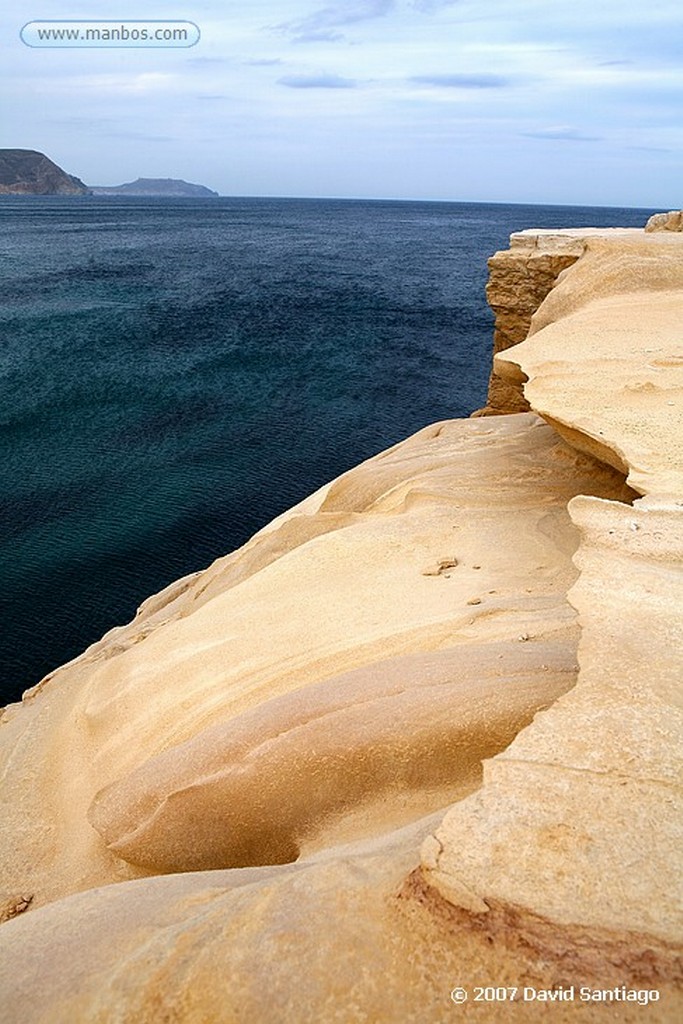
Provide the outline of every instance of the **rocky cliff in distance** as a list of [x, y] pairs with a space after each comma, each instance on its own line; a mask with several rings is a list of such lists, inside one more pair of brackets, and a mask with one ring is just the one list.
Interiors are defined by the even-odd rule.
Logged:
[[102, 196], [159, 197], [180, 198], [184, 197], [193, 198], [206, 198], [217, 197], [218, 193], [202, 185], [186, 182], [180, 179], [162, 178], [139, 178], [134, 181], [116, 186], [91, 186], [93, 194]]
[[46, 156], [38, 151], [19, 149], [0, 149], [0, 195], [85, 195], [90, 193], [88, 187], [78, 178], [67, 173]]
[[0, 195], [62, 195], [66, 196], [89, 195], [134, 197], [205, 198], [217, 197], [218, 193], [202, 185], [169, 178], [139, 178], [135, 181], [116, 186], [87, 186], [78, 178], [64, 171], [44, 154], [37, 151], [18, 149], [0, 149]]
[[[486, 289], [488, 302], [495, 315], [493, 357], [525, 340], [529, 331], [533, 315], [558, 281], [562, 273], [574, 264], [585, 251], [587, 242], [592, 237], [628, 238], [643, 235], [640, 229], [549, 229], [520, 231], [511, 236], [509, 249], [498, 252], [488, 260], [489, 278]], [[505, 379], [493, 365], [491, 372], [486, 406], [476, 412], [475, 416], [489, 416], [529, 410], [530, 406], [524, 395], [520, 380]]]
[[519, 343], [496, 356], [495, 373], [512, 392], [497, 394], [495, 416], [434, 424], [343, 475], [271, 523], [238, 550], [146, 601], [135, 618], [33, 688], [0, 719], [3, 819], [0, 854], [0, 995], [6, 1024], [128, 1022], [330, 1024], [519, 1023], [670, 1024], [683, 1018], [681, 876], [683, 513], [683, 237], [669, 214], [663, 231], [526, 232], [491, 263], [503, 333]]
[[649, 233], [663, 231], [679, 232], [683, 231], [683, 211], [676, 210], [655, 214], [649, 219], [645, 227], [645, 232]]

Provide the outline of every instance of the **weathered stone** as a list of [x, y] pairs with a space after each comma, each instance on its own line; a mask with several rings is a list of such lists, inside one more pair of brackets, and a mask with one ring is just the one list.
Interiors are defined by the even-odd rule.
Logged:
[[[652, 964], [640, 965], [632, 988], [649, 1002], [581, 1002], [578, 986], [610, 995], [635, 973], [623, 949], [611, 949], [614, 964], [607, 970], [584, 954], [580, 943], [561, 949], [565, 959], [550, 956], [528, 922], [522, 935], [514, 918], [499, 917], [495, 937], [426, 888], [413, 871], [421, 838], [435, 823], [427, 820], [377, 842], [341, 847], [288, 867], [190, 873], [155, 877], [78, 894], [18, 918], [0, 927], [0, 977], [4, 1024], [159, 1024], [160, 1020], [181, 1024], [271, 1022], [282, 1024], [425, 1024], [451, 1024], [456, 1019], [501, 1024], [554, 1021], [560, 1024], [672, 1024], [683, 1013], [683, 998]], [[533, 999], [534, 993], [567, 988], [576, 985], [576, 999], [548, 1005]], [[476, 987], [490, 986], [506, 987], [505, 999], [476, 1001]], [[465, 988], [470, 996], [464, 1010], [450, 998], [455, 988]]]
[[[566, 511], [568, 499], [591, 488], [608, 497], [627, 495], [620, 475], [569, 449], [537, 416], [447, 422], [429, 428], [344, 475], [250, 541], [244, 548], [146, 604], [138, 619], [54, 675], [22, 704], [6, 710], [0, 733], [0, 760], [11, 767], [4, 784], [4, 826], [0, 840], [0, 883], [5, 890], [33, 892], [35, 906], [77, 890], [161, 870], [244, 865], [292, 859], [301, 851], [391, 827], [447, 805], [478, 784], [481, 759], [504, 747], [535, 710], [572, 683], [577, 631], [564, 594], [576, 576], [571, 561], [577, 538]], [[534, 633], [534, 655], [524, 655], [516, 638], [523, 632]], [[479, 607], [467, 605], [475, 589], [488, 597]], [[109, 845], [89, 824], [89, 813]], [[202, 820], [184, 828], [193, 813]]]
[[647, 222], [645, 226], [645, 232], [651, 232], [670, 231], [679, 232], [683, 231], [683, 211], [677, 210], [653, 215]]
[[423, 874], [446, 900], [477, 918], [492, 935], [506, 919], [519, 931], [533, 933], [541, 948], [590, 950], [595, 963], [649, 964], [661, 976], [681, 979], [681, 850], [683, 846], [683, 719], [679, 686], [683, 673], [683, 427], [683, 239], [679, 236], [644, 236], [628, 239], [587, 239], [585, 254], [560, 281], [534, 316], [528, 340], [497, 358], [497, 367], [515, 382], [523, 381], [529, 402], [574, 445], [626, 471], [632, 488], [647, 496], [631, 504], [577, 496], [568, 508], [583, 537], [575, 559], [580, 575], [568, 598], [578, 611], [581, 630], [578, 685], [532, 723], [507, 749], [486, 764], [480, 792], [455, 806], [423, 848]]
[[495, 357], [496, 370], [514, 384], [524, 381], [524, 393], [531, 403], [569, 442], [627, 473], [630, 485], [641, 493], [683, 495], [683, 345], [681, 295], [683, 288], [683, 234], [643, 234], [626, 240], [588, 239], [583, 258], [566, 274], [534, 315], [528, 339], [514, 349]]
[[[640, 229], [589, 229], [545, 230], [529, 230], [512, 234], [510, 249], [498, 252], [488, 260], [489, 278], [486, 290], [487, 299], [495, 314], [493, 356], [523, 341], [528, 335], [533, 315], [555, 286], [561, 274], [582, 256], [590, 239], [598, 237], [611, 239], [621, 242], [642, 236]], [[485, 416], [528, 411], [530, 406], [523, 392], [521, 379], [514, 381], [508, 376], [502, 376], [494, 364], [490, 377], [487, 405], [472, 415]]]
[[678, 689], [683, 671], [683, 507], [636, 507], [581, 497], [569, 505], [584, 537], [577, 558], [581, 574], [569, 597], [579, 610], [582, 632], [579, 650], [580, 675], [577, 687], [541, 716], [504, 752], [485, 765], [483, 788], [473, 797], [453, 807], [436, 833], [438, 848], [425, 844], [424, 860], [428, 878], [446, 898], [476, 913], [487, 913], [491, 903], [523, 909], [561, 928], [602, 929], [645, 951], [653, 941], [670, 950], [671, 971], [683, 928], [680, 898], [680, 853], [683, 843], [683, 717]]

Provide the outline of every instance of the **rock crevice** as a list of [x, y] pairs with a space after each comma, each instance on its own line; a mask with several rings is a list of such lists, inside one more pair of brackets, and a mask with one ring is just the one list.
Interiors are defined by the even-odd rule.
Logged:
[[496, 359], [496, 367], [514, 380], [525, 379], [525, 397], [571, 444], [627, 471], [629, 485], [643, 496], [630, 505], [583, 495], [569, 502], [569, 512], [582, 537], [574, 560], [580, 573], [568, 596], [580, 619], [579, 672], [577, 686], [521, 732], [509, 748], [485, 764], [482, 789], [452, 809], [422, 853], [425, 877], [447, 901], [477, 916], [494, 905], [538, 917], [548, 930], [592, 929], [630, 947], [632, 962], [640, 962], [656, 944], [679, 951], [683, 927], [680, 850], [683, 846], [683, 711], [679, 688], [683, 672], [683, 382], [683, 237], [651, 235], [624, 239], [587, 238], [584, 253], [535, 313], [527, 340]]

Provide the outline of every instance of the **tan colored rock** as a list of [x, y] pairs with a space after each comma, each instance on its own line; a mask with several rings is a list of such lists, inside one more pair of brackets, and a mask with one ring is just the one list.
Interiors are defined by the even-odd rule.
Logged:
[[[640, 229], [567, 229], [563, 230], [529, 230], [512, 234], [509, 249], [495, 253], [488, 261], [489, 278], [486, 290], [487, 300], [495, 315], [493, 354], [498, 354], [521, 342], [527, 337], [533, 315], [554, 287], [560, 275], [583, 255], [588, 240], [597, 236], [623, 240], [643, 236]], [[473, 416], [486, 416], [528, 411], [530, 407], [522, 391], [521, 382], [502, 375], [494, 366], [491, 373], [486, 407], [476, 412]]]
[[535, 715], [574, 684], [576, 668], [572, 643], [549, 642], [521, 647], [509, 643], [467, 644], [445, 650], [390, 659], [324, 681], [264, 703], [234, 719], [204, 729], [187, 742], [164, 751], [95, 796], [87, 816], [116, 856], [154, 871], [187, 871], [293, 861], [312, 842], [319, 846], [322, 832], [328, 845], [332, 832], [367, 831], [418, 816], [433, 807], [446, 806], [479, 786], [482, 758], [502, 750]]
[[582, 574], [569, 596], [580, 613], [579, 684], [519, 735], [509, 748], [485, 765], [483, 789], [449, 811], [434, 841], [425, 843], [423, 858], [430, 882], [448, 899], [476, 913], [487, 914], [491, 905], [523, 909], [561, 928], [584, 927], [620, 935], [633, 951], [653, 949], [674, 973], [683, 926], [680, 854], [683, 840], [683, 716], [680, 697], [683, 662], [683, 507], [630, 507], [581, 496], [569, 505], [584, 537], [577, 559]]
[[[0, 986], [3, 998], [3, 1024], [156, 1024], [163, 1020], [193, 1024], [242, 1024], [277, 1021], [281, 1024], [398, 1024], [451, 1024], [455, 1018], [502, 1024], [550, 1020], [547, 1003], [524, 999], [524, 989], [534, 992], [576, 984], [576, 999], [552, 1005], [552, 1020], [564, 1024], [643, 1024], [672, 1024], [683, 1010], [683, 1001], [670, 984], [648, 971], [633, 987], [648, 1004], [580, 1001], [577, 986], [610, 995], [625, 984], [623, 965], [597, 976], [587, 960], [575, 969], [553, 964], [547, 955], [511, 932], [494, 940], [419, 884], [412, 871], [417, 861], [419, 842], [434, 822], [429, 819], [379, 841], [342, 847], [289, 867], [203, 872], [156, 877], [77, 894], [0, 927]], [[476, 987], [490, 984], [518, 990], [510, 1002], [476, 1002]], [[454, 1005], [450, 993], [458, 986], [470, 991], [467, 1006]]]
[[624, 240], [588, 239], [583, 257], [566, 272], [535, 315], [528, 340], [496, 359], [498, 369], [524, 384], [528, 401], [571, 443], [627, 471], [629, 484], [646, 496], [632, 505], [577, 496], [568, 508], [583, 537], [575, 559], [581, 575], [568, 597], [578, 611], [581, 630], [578, 685], [532, 723], [507, 749], [485, 764], [483, 787], [453, 808], [421, 851], [425, 878], [446, 900], [468, 912], [490, 936], [510, 925], [553, 955], [564, 946], [569, 964], [577, 950], [592, 951], [595, 965], [621, 963], [627, 971], [650, 965], [664, 977], [682, 979], [683, 717], [680, 687], [683, 659], [683, 239], [671, 234]]
[[[625, 494], [620, 476], [573, 452], [538, 418], [525, 416], [437, 424], [350, 472], [251, 541], [245, 548], [148, 603], [136, 621], [53, 677], [22, 705], [7, 709], [0, 728], [0, 756], [8, 774], [4, 792], [0, 887], [10, 893], [31, 893], [35, 906], [79, 889], [177, 867], [234, 865], [296, 856], [297, 851], [399, 824], [445, 805], [476, 783], [476, 761], [506, 743], [544, 698], [553, 699], [570, 666], [578, 634], [564, 594], [576, 575], [570, 560], [577, 540], [565, 510], [568, 499], [590, 487], [609, 497]], [[401, 661], [381, 667], [389, 659], [431, 652], [443, 659], [439, 698]], [[188, 838], [177, 825], [195, 795], [215, 820]], [[487, 656], [473, 649], [490, 644], [506, 665], [505, 645], [512, 649], [507, 705], [503, 707], [495, 684], [508, 685]], [[535, 654], [525, 681], [518, 636], [532, 635]], [[435, 577], [423, 572], [446, 559], [459, 564]], [[366, 720], [359, 697], [365, 687], [372, 719]], [[89, 822], [90, 813], [112, 847], [110, 851]], [[248, 826], [241, 839], [235, 824], [243, 814]], [[391, 787], [392, 760], [403, 784]], [[461, 767], [448, 773], [443, 766], [450, 756]], [[301, 800], [292, 798], [291, 778], [301, 787]], [[355, 669], [364, 671], [352, 680], [336, 678]], [[489, 736], [487, 715], [499, 722]], [[417, 725], [411, 737], [406, 715]]]
[[629, 485], [642, 493], [683, 494], [683, 259], [683, 236], [649, 235], [639, 242], [622, 243], [615, 252], [613, 243], [601, 239], [589, 242], [586, 254], [559, 283], [535, 315], [529, 337], [523, 344], [495, 359], [498, 372], [524, 385], [525, 394], [535, 409], [571, 443], [628, 473]]
[[[532, 315], [552, 288], [561, 271], [576, 262], [577, 256], [569, 254], [522, 253], [512, 250], [497, 253], [488, 261], [489, 279], [487, 286], [487, 299], [495, 314], [494, 353], [501, 352], [523, 341], [528, 334]], [[529, 406], [519, 385], [508, 381], [492, 370], [486, 406], [475, 415], [496, 415], [528, 411]]]
[[683, 211], [678, 210], [662, 213], [658, 213], [649, 218], [645, 226], [645, 231], [649, 232], [672, 231], [679, 232], [683, 231]]
[[643, 232], [633, 232], [621, 238], [603, 237], [586, 238], [583, 257], [557, 283], [533, 316], [529, 335], [536, 334], [546, 326], [570, 315], [597, 299], [602, 300], [618, 296], [632, 296], [680, 290], [683, 277], [683, 238], [673, 233], [647, 234]]

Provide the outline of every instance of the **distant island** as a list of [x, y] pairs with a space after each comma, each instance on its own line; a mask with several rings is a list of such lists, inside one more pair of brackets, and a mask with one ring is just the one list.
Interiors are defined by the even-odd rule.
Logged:
[[164, 197], [218, 197], [218, 193], [204, 186], [178, 179], [166, 178], [139, 178], [135, 181], [113, 186], [88, 186], [77, 177], [66, 172], [40, 151], [20, 149], [0, 149], [0, 195], [79, 195], [145, 197], [157, 196]]
[[108, 195], [117, 196], [154, 196], [177, 197], [218, 197], [218, 193], [204, 186], [178, 179], [164, 178], [139, 178], [135, 181], [116, 186], [91, 186], [92, 194], [100, 196]]
[[0, 194], [29, 195], [89, 195], [91, 190], [78, 178], [66, 172], [45, 155], [37, 151], [20, 149], [0, 149]]

